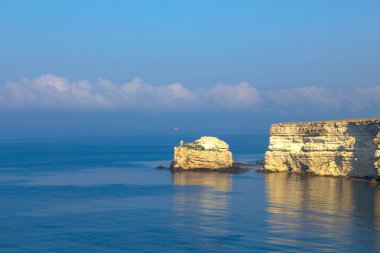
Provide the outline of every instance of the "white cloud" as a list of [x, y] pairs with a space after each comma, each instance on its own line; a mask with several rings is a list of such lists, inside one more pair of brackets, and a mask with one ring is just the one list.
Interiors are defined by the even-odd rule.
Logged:
[[200, 90], [199, 95], [205, 102], [214, 106], [233, 109], [236, 108], [249, 108], [253, 109], [259, 104], [261, 100], [258, 92], [256, 88], [252, 86], [245, 82], [242, 82], [236, 85], [217, 84], [210, 88]]
[[156, 86], [146, 83], [140, 78], [136, 77], [131, 81], [121, 85], [117, 85], [105, 79], [99, 79], [96, 83], [92, 83], [86, 80], [71, 83], [68, 79], [52, 75], [44, 75], [34, 79], [23, 79], [17, 82], [8, 82], [0, 87], [0, 105], [3, 107], [47, 107], [104, 108], [156, 109], [163, 108], [170, 110], [187, 109], [192, 109], [202, 107], [232, 107], [257, 104], [259, 97], [256, 89], [245, 82], [237, 85], [232, 85], [218, 84], [212, 87], [205, 89], [188, 89], [183, 85], [179, 83], [173, 83], [166, 85]]
[[271, 90], [262, 95], [266, 97], [266, 104], [273, 107], [277, 110], [289, 111], [290, 110], [300, 113], [323, 112], [355, 112], [366, 111], [368, 112], [376, 110], [380, 105], [380, 86], [374, 86], [376, 87], [347, 89], [331, 89], [320, 87], [302, 87], [290, 89]]
[[158, 86], [147, 83], [137, 77], [124, 84], [117, 85], [105, 79], [100, 79], [94, 83], [85, 80], [73, 82], [65, 78], [52, 75], [43, 75], [35, 79], [23, 79], [19, 81], [7, 82], [0, 86], [0, 108], [31, 108], [35, 107], [42, 108], [124, 108], [136, 110], [195, 110], [216, 109], [237, 111], [242, 110], [263, 111], [267, 112], [308, 113], [313, 111], [324, 112], [338, 112], [347, 111], [358, 112], [379, 109], [380, 101], [380, 86], [342, 90], [319, 87], [302, 87], [286, 89], [259, 91], [253, 86], [245, 82], [234, 85], [229, 85], [220, 83], [206, 88], [196, 88], [190, 89], [179, 83], [174, 83]]
[[268, 103], [273, 104], [279, 108], [287, 109], [291, 108], [296, 111], [301, 112], [307, 110], [311, 107], [315, 108], [315, 110], [338, 110], [342, 108], [346, 94], [338, 90], [334, 90], [321, 87], [310, 86], [308, 87], [299, 87], [290, 89], [286, 89], [274, 90], [269, 91], [265, 94], [267, 99]]
[[69, 82], [67, 79], [51, 75], [44, 75], [32, 80], [24, 79], [18, 82], [8, 82], [4, 85], [0, 87], [0, 92], [2, 99], [1, 103], [2, 107], [57, 107], [55, 106], [64, 107], [88, 107], [97, 106], [108, 107], [112, 105], [105, 97], [95, 91], [93, 84], [87, 81], [73, 82]]

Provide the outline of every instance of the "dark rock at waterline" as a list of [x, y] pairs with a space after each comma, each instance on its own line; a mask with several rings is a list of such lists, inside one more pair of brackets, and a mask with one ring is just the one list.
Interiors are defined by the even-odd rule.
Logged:
[[233, 166], [237, 166], [239, 167], [243, 166], [244, 167], [248, 167], [246, 166], [250, 167], [259, 166], [255, 163], [245, 163], [239, 162], [235, 162], [234, 161]]
[[273, 171], [267, 170], [263, 168], [258, 168], [260, 169], [256, 169], [255, 172], [260, 173], [262, 173], [266, 174], [273, 173]]
[[207, 168], [192, 168], [191, 170], [182, 168], [165, 167], [165, 166], [160, 165], [156, 167], [156, 169], [169, 171], [174, 172], [194, 171], [197, 172], [206, 172], [225, 173], [240, 173], [247, 172], [253, 170], [250, 168], [246, 168], [238, 166], [232, 166], [224, 168], [213, 169]]

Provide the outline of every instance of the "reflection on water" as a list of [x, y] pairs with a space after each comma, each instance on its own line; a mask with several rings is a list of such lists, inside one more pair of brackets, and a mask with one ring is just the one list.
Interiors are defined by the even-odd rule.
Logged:
[[204, 172], [198, 172], [187, 171], [181, 172], [173, 173], [173, 181], [175, 185], [194, 185], [211, 187], [212, 190], [224, 191], [227, 192], [231, 190], [232, 180], [231, 175], [226, 173]]
[[[195, 186], [192, 192], [187, 188], [180, 188], [175, 192], [174, 199], [174, 210], [176, 221], [175, 225], [178, 229], [178, 236], [182, 236], [187, 243], [195, 244], [204, 250], [211, 251], [216, 250], [220, 248], [220, 244], [215, 238], [228, 235], [228, 231], [226, 227], [226, 218], [228, 214], [230, 197], [229, 193], [231, 190], [232, 180], [231, 175], [225, 173], [205, 172], [183, 172], [173, 173], [173, 182], [175, 185], [190, 186]], [[207, 234], [212, 236], [199, 238], [199, 233]], [[182, 235], [183, 231], [187, 231], [186, 235]], [[193, 234], [188, 232], [193, 230]]]
[[350, 243], [360, 242], [362, 251], [364, 245], [370, 250], [380, 248], [380, 196], [379, 189], [374, 185], [349, 180], [326, 177], [309, 176], [284, 173], [273, 173], [265, 176], [268, 205], [268, 224], [272, 236], [268, 239], [270, 243], [283, 246], [290, 249], [300, 247], [317, 250], [331, 250], [330, 245], [347, 244], [347, 249], [353, 249]]

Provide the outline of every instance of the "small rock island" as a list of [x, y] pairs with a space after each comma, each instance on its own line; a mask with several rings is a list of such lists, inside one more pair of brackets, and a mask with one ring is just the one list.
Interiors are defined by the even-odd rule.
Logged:
[[270, 171], [307, 172], [319, 175], [378, 178], [380, 173], [380, 118], [370, 118], [368, 119], [356, 119], [327, 121], [283, 123], [275, 124], [271, 125], [269, 149], [265, 155], [265, 170]]
[[219, 170], [230, 168], [233, 166], [232, 154], [229, 150], [229, 145], [225, 142], [215, 137], [205, 136], [193, 142], [185, 143], [181, 141], [179, 146], [174, 148], [174, 158], [171, 164], [171, 169], [178, 170], [194, 170], [198, 169]]

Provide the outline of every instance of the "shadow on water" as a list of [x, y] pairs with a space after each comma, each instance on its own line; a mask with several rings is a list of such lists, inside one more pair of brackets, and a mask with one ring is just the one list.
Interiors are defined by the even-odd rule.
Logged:
[[229, 232], [226, 226], [227, 216], [229, 212], [230, 193], [232, 185], [232, 179], [231, 175], [225, 173], [205, 172], [192, 172], [179, 172], [173, 173], [173, 184], [179, 186], [191, 186], [190, 191], [188, 187], [184, 188], [181, 187], [176, 190], [174, 197], [174, 213], [176, 220], [177, 236], [183, 240], [182, 245], [187, 245], [196, 249], [202, 249], [208, 251], [221, 250], [220, 239], [228, 236]]
[[290, 250], [300, 248], [317, 251], [332, 251], [341, 250], [374, 252], [380, 248], [380, 194], [378, 186], [350, 180], [333, 178], [283, 173], [274, 173], [265, 175], [266, 192], [268, 204], [268, 224], [270, 235], [267, 242]]

